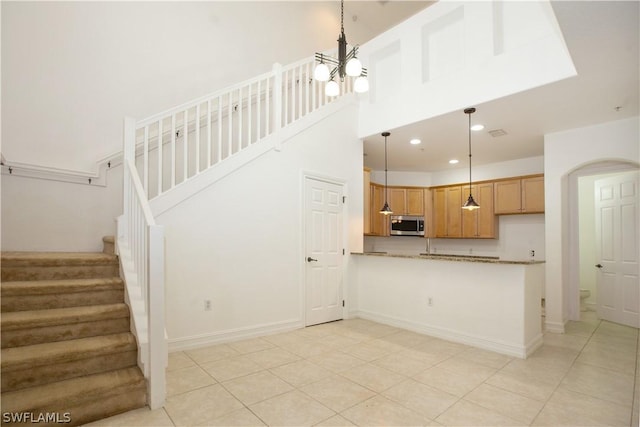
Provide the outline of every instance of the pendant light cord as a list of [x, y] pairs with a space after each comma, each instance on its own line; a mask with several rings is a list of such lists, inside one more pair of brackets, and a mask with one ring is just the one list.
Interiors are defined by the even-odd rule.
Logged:
[[387, 176], [387, 136], [385, 136], [385, 203], [387, 203], [388, 199], [388, 195]]
[[469, 150], [469, 194], [471, 197], [472, 193], [472, 189], [471, 191], [472, 185], [472, 177], [471, 172], [472, 174], [471, 160], [472, 156], [471, 151], [471, 113], [468, 114], [469, 120], [468, 132]]

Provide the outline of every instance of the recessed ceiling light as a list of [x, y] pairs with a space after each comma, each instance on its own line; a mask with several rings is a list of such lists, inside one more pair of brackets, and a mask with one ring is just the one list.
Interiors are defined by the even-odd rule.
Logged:
[[420, 144], [421, 142], [421, 140], [417, 138], [414, 138], [410, 140], [410, 144], [415, 145]]
[[480, 124], [476, 124], [470, 127], [472, 128], [469, 128], [473, 131], [479, 131], [484, 129], [484, 125]]
[[455, 159], [452, 159], [450, 160], [449, 161], [450, 164], [455, 164], [459, 163], [459, 160]]

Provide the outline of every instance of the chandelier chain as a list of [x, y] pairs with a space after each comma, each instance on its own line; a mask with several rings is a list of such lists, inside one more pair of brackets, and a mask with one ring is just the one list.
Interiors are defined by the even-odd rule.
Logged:
[[341, 0], [341, 33], [344, 33], [344, 25], [343, 23], [344, 19], [343, 15], [345, 14], [343, 13], [344, 7], [344, 0]]

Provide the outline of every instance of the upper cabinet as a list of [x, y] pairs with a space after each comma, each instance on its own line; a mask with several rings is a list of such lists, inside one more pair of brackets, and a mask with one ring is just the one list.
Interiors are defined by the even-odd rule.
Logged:
[[516, 179], [496, 181], [494, 184], [494, 206], [495, 214], [499, 215], [504, 214], [513, 214], [544, 213], [544, 175], [536, 175]]
[[475, 201], [480, 205], [480, 209], [469, 211], [461, 208], [469, 195], [469, 185], [440, 187], [432, 190], [433, 198], [433, 231], [429, 237], [446, 238], [495, 238], [497, 229], [493, 206], [493, 182], [472, 185], [471, 190]]
[[394, 215], [409, 215], [424, 216], [424, 188], [411, 188], [389, 187], [389, 203]]

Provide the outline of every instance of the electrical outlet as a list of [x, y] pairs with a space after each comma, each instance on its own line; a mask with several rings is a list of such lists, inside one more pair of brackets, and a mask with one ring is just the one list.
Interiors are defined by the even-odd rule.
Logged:
[[204, 310], [207, 311], [211, 311], [212, 307], [211, 300], [205, 300], [204, 303]]
[[535, 250], [530, 250], [530, 257], [534, 257], [535, 255]]
[[433, 302], [432, 297], [428, 297], [428, 306], [430, 306], [430, 308], [433, 304]]

